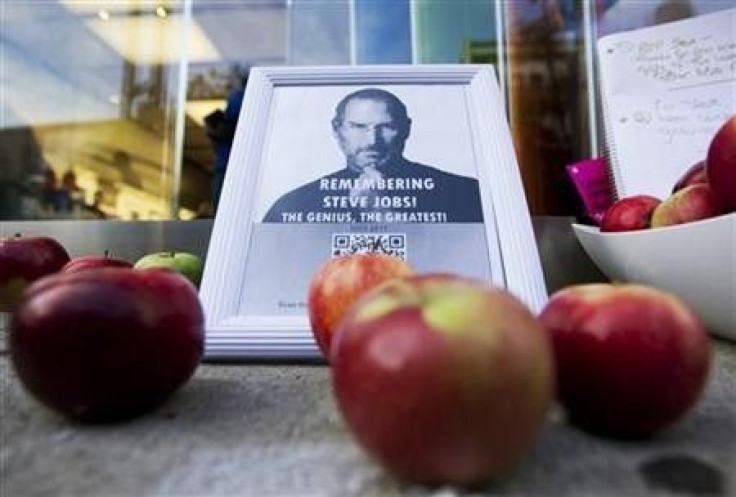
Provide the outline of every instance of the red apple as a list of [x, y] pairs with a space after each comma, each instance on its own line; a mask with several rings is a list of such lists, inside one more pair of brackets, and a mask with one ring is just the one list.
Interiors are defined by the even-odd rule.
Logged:
[[333, 389], [344, 419], [360, 444], [388, 470], [406, 479], [427, 484], [472, 484], [484, 482], [499, 476], [517, 463], [536, 440], [543, 425], [554, 394], [553, 355], [549, 338], [535, 316], [511, 294], [455, 275], [422, 275], [395, 280], [372, 291], [359, 300], [340, 324], [331, 353]]
[[117, 267], [132, 268], [133, 264], [126, 260], [110, 257], [108, 251], [106, 250], [102, 256], [96, 255], [86, 255], [75, 257], [62, 267], [61, 272], [68, 272], [107, 267]]
[[553, 339], [557, 370], [558, 396], [571, 421], [595, 433], [620, 438], [646, 437], [670, 425], [682, 417], [697, 401], [705, 385], [711, 362], [709, 338], [699, 319], [688, 306], [676, 297], [655, 288], [632, 284], [585, 284], [565, 288], [553, 295], [539, 317]]
[[69, 255], [63, 246], [53, 238], [40, 236], [36, 237], [23, 237], [19, 235], [0, 239], [0, 312], [10, 312], [27, 286], [34, 281], [42, 277], [60, 270], [69, 260]]
[[84, 421], [105, 421], [125, 419], [142, 413], [158, 404], [188, 380], [199, 364], [204, 346], [203, 313], [195, 287], [183, 275], [167, 269], [132, 270], [125, 268], [101, 268], [96, 270], [62, 273], [44, 278], [29, 287], [13, 313], [10, 327], [9, 346], [12, 363], [23, 385], [41, 402], [65, 415]]
[[612, 204], [606, 211], [601, 221], [600, 228], [600, 232], [616, 232], [648, 229], [650, 225], [652, 213], [661, 202], [658, 198], [648, 195], [635, 195], [622, 198]]
[[717, 131], [709, 146], [706, 162], [706, 171], [709, 183], [721, 203], [728, 212], [736, 210], [736, 115], [734, 115]]
[[725, 213], [721, 203], [708, 183], [701, 183], [688, 186], [678, 191], [660, 203], [651, 215], [651, 227], [661, 227], [687, 223], [720, 215]]
[[408, 263], [398, 258], [384, 254], [372, 253], [350, 255], [330, 259], [319, 268], [312, 279], [308, 294], [308, 312], [313, 335], [324, 358], [328, 359], [334, 333], [341, 319], [355, 302], [369, 290], [390, 279], [405, 277], [414, 273]]
[[682, 174], [673, 187], [672, 194], [690, 185], [702, 183], [707, 183], [707, 178], [705, 166], [705, 161], [699, 161], [689, 168], [686, 172]]

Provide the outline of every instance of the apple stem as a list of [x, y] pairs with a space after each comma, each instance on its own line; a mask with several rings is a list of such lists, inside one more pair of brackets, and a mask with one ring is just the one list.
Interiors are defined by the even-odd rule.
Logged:
[[16, 238], [20, 238], [22, 236], [20, 232], [16, 232], [14, 236]]
[[175, 255], [175, 251], [171, 251], [170, 254], [171, 257], [174, 257]]
[[107, 249], [105, 249], [103, 255], [104, 258], [107, 259], [109, 258], [109, 250]]

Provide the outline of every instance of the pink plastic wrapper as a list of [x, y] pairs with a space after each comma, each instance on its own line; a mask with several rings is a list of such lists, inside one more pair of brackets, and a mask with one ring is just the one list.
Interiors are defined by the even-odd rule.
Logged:
[[615, 196], [610, 179], [606, 158], [595, 158], [582, 161], [566, 166], [567, 172], [573, 182], [585, 208], [587, 217], [596, 225], [600, 225], [604, 212], [615, 202]]

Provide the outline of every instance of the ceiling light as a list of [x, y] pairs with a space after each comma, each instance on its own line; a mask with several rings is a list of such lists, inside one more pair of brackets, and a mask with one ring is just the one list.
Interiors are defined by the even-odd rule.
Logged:
[[103, 9], [102, 9], [98, 11], [97, 14], [100, 19], [104, 21], [108, 21], [110, 19], [110, 15], [108, 11]]
[[59, 0], [59, 2], [65, 6], [69, 10], [82, 15], [89, 14], [95, 14], [102, 7], [109, 12], [113, 14], [117, 13], [126, 14], [137, 12], [147, 11], [155, 6], [170, 10], [175, 9], [183, 3], [182, 0], [107, 0], [103, 1], [83, 0]]
[[161, 18], [163, 18], [167, 17], [168, 13], [164, 6], [158, 6], [155, 11], [157, 16]]
[[[173, 14], [163, 19], [150, 16], [122, 17], [113, 17], [106, 21], [91, 19], [85, 22], [94, 32], [112, 48], [130, 62], [136, 64], [167, 64], [179, 62], [185, 56], [191, 62], [199, 62], [217, 60], [221, 58], [220, 53], [197, 22], [193, 20], [187, 22], [182, 15]], [[188, 34], [186, 44], [189, 52], [184, 54], [182, 50], [184, 33]]]

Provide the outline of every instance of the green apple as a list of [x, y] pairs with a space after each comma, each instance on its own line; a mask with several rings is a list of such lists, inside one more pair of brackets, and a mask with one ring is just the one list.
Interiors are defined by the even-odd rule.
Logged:
[[159, 268], [167, 268], [178, 271], [191, 281], [195, 287], [199, 288], [204, 267], [204, 261], [197, 255], [185, 252], [169, 251], [148, 254], [139, 259], [134, 265], [134, 269]]

